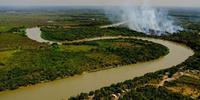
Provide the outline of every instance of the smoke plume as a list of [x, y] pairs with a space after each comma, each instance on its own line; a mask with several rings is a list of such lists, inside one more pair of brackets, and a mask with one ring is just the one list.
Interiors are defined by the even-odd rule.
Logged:
[[[144, 4], [143, 2], [142, 6], [134, 6], [129, 4], [128, 6], [123, 6], [112, 8], [106, 9], [106, 15], [108, 15], [109, 19], [114, 23], [118, 22], [124, 25], [133, 30], [140, 31], [138, 32], [143, 32], [149, 34], [151, 33], [159, 35], [166, 33], [174, 33], [180, 30], [182, 30], [182, 28], [176, 25], [172, 17], [168, 15], [168, 11], [160, 8], [153, 7], [148, 1], [149, 0], [144, 0]], [[119, 24], [114, 24], [117, 25]]]

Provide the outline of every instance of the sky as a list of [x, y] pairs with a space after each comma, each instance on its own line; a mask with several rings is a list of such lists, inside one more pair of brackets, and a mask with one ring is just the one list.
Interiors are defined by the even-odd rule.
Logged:
[[82, 5], [134, 5], [132, 4], [138, 5], [142, 4], [142, 3], [147, 1], [151, 3], [151, 5], [160, 6], [165, 6], [182, 7], [200, 7], [200, 0], [0, 0], [0, 5], [6, 5], [23, 6], [33, 6], [50, 5]]

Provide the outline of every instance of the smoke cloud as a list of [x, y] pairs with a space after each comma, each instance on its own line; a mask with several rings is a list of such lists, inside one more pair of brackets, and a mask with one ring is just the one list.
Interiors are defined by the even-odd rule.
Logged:
[[123, 6], [112, 8], [108, 8], [104, 11], [106, 11], [106, 15], [108, 15], [108, 18], [114, 23], [119, 22], [119, 24], [114, 24], [113, 26], [119, 25], [120, 23], [124, 25], [133, 30], [140, 31], [138, 32], [143, 32], [148, 34], [152, 33], [158, 35], [164, 34], [167, 33], [174, 33], [180, 30], [182, 30], [182, 28], [176, 25], [172, 17], [168, 15], [168, 11], [160, 8], [153, 7], [148, 1], [149, 0], [144, 0], [144, 4], [143, 2], [142, 6], [135, 6], [133, 5]]

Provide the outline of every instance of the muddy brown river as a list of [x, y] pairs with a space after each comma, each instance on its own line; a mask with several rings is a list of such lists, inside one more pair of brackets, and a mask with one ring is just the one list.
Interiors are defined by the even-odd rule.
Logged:
[[[98, 89], [102, 87], [112, 85], [110, 84], [121, 82], [129, 79], [133, 79], [134, 77], [141, 76], [145, 74], [150, 72], [154, 72], [159, 70], [169, 68], [173, 66], [177, 65], [185, 61], [188, 57], [193, 55], [194, 53], [192, 50], [184, 45], [175, 43], [173, 42], [163, 40], [150, 38], [144, 38], [140, 37], [140, 39], [146, 40], [161, 44], [169, 48], [170, 52], [169, 54], [159, 59], [147, 62], [139, 63], [110, 69], [94, 72], [86, 72], [80, 75], [78, 75], [68, 78], [52, 81], [54, 82], [40, 83], [32, 86], [24, 87], [21, 88], [16, 90], [0, 92], [0, 100], [65, 100], [71, 96], [75, 96], [80, 93], [83, 92], [89, 92], [89, 91]], [[50, 42], [38, 37], [39, 34], [39, 37], [41, 33], [39, 28], [30, 28], [32, 29], [28, 29], [27, 34], [28, 37], [39, 42]], [[106, 37], [105, 39], [108, 39], [119, 38], [120, 37]], [[104, 39], [105, 38], [103, 37], [99, 38], [94, 38], [90, 40]], [[130, 38], [134, 38], [136, 37], [132, 37]], [[39, 40], [36, 39], [38, 38]]]

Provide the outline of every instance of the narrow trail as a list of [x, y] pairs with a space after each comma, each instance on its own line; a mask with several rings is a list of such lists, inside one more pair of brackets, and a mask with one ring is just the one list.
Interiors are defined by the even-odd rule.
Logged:
[[[173, 77], [168, 77], [168, 75], [164, 75], [163, 78], [162, 82], [161, 80], [160, 82], [157, 86], [157, 87], [164, 86], [164, 83], [167, 82], [175, 81], [176, 80], [183, 76], [186, 76], [194, 78], [198, 80], [200, 79], [200, 77], [190, 74], [194, 72], [189, 73], [191, 72], [176, 72], [176, 73], [171, 76]], [[200, 72], [198, 71], [197, 71], [198, 73]]]

